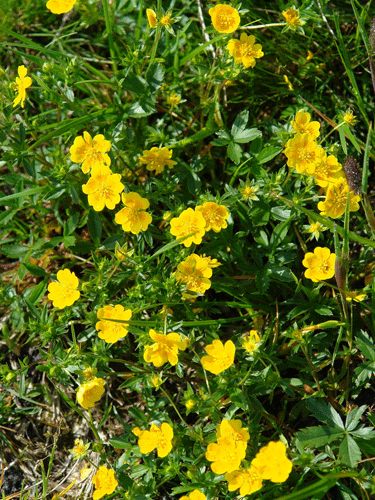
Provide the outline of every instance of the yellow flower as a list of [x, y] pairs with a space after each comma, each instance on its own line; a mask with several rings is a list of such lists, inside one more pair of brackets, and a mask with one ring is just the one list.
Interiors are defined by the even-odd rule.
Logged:
[[214, 473], [219, 474], [230, 473], [240, 468], [241, 462], [245, 457], [246, 453], [247, 443], [242, 441], [235, 442], [229, 438], [222, 438], [220, 443], [209, 443], [205, 456], [207, 460], [213, 462], [211, 465], [211, 469]]
[[99, 333], [98, 334], [99, 338], [104, 339], [108, 343], [114, 343], [126, 336], [128, 332], [127, 327], [130, 326], [126, 323], [118, 323], [114, 321], [108, 321], [108, 319], [128, 321], [132, 315], [131, 309], [125, 310], [122, 305], [108, 306], [98, 309], [97, 316], [99, 320], [96, 324], [96, 329]]
[[225, 478], [228, 482], [228, 487], [229, 491], [235, 491], [236, 489], [240, 489], [240, 495], [243, 497], [251, 494], [257, 491], [262, 488], [263, 482], [261, 477], [259, 473], [255, 467], [251, 466], [248, 468], [244, 469], [225, 474]]
[[353, 302], [351, 301], [360, 302], [367, 298], [367, 297], [366, 293], [360, 293], [356, 291], [345, 291], [345, 297], [348, 302]]
[[236, 444], [241, 441], [247, 443], [250, 438], [249, 433], [246, 428], [242, 428], [242, 423], [239, 419], [235, 419], [229, 420], [224, 418], [217, 428], [217, 441], [219, 445], [222, 439], [230, 439]]
[[96, 378], [80, 385], [77, 392], [77, 401], [83, 408], [87, 409], [93, 407], [97, 401], [99, 401], [105, 391], [104, 387], [105, 381], [101, 378]]
[[167, 102], [172, 108], [176, 106], [180, 103], [181, 99], [181, 95], [175, 93], [177, 92], [173, 91], [167, 97]]
[[320, 186], [325, 188], [329, 185], [333, 183], [337, 183], [341, 177], [344, 177], [344, 172], [341, 165], [338, 161], [336, 157], [332, 155], [327, 156], [325, 152], [315, 166], [314, 177], [315, 182]]
[[286, 74], [283, 74], [283, 78], [285, 83], [288, 87], [288, 90], [292, 91], [294, 90], [293, 86], [288, 77]]
[[231, 33], [235, 31], [238, 27], [240, 23], [240, 17], [238, 11], [230, 5], [218, 4], [214, 7], [209, 9], [209, 13], [214, 28], [220, 33]]
[[262, 447], [253, 460], [252, 459], [251, 465], [264, 480], [270, 480], [273, 482], [283, 482], [287, 480], [292, 469], [292, 463], [286, 456], [286, 445], [280, 441], [276, 442], [271, 441], [268, 445]]
[[206, 495], [200, 492], [198, 491], [200, 490], [194, 489], [187, 497], [186, 495], [180, 498], [179, 500], [206, 500]]
[[243, 338], [242, 343], [243, 348], [250, 353], [251, 353], [255, 351], [259, 348], [259, 344], [261, 340], [256, 330], [251, 330], [249, 334]]
[[122, 225], [122, 230], [132, 232], [133, 234], [137, 234], [141, 231], [146, 231], [149, 225], [152, 221], [152, 216], [144, 210], [149, 209], [150, 203], [146, 198], [142, 198], [138, 193], [132, 192], [122, 194], [122, 200], [125, 206], [122, 210], [115, 214], [115, 223]]
[[302, 174], [306, 173], [312, 175], [315, 171], [316, 164], [319, 162], [324, 154], [323, 148], [317, 145], [310, 133], [297, 133], [294, 138], [288, 140], [284, 152], [287, 157], [287, 163], [289, 167], [294, 168], [300, 173]]
[[102, 134], [97, 135], [92, 139], [91, 135], [84, 130], [82, 138], [81, 136], [76, 137], [72, 146], [70, 147], [71, 161], [75, 163], [82, 163], [81, 169], [84, 173], [88, 173], [92, 167], [110, 166], [111, 162], [110, 158], [106, 153], [110, 150], [111, 146], [110, 141], [104, 139]]
[[139, 157], [139, 164], [146, 164], [147, 170], [151, 171], [155, 170], [156, 175], [164, 171], [165, 166], [168, 166], [168, 168], [171, 168], [178, 162], [171, 160], [172, 155], [172, 151], [165, 147], [161, 148], [156, 147], [152, 147], [151, 150], [144, 150], [143, 155]]
[[302, 26], [304, 23], [304, 21], [300, 19], [300, 17], [299, 10], [294, 7], [290, 7], [287, 11], [283, 11], [282, 14], [285, 19], [288, 28], [292, 30], [296, 30], [298, 26]]
[[209, 256], [205, 256], [205, 254], [203, 254], [202, 258], [207, 264], [209, 268], [214, 268], [218, 267], [222, 265], [217, 259], [214, 259]]
[[336, 255], [330, 252], [328, 248], [317, 247], [314, 249], [314, 253], [306, 253], [304, 259], [302, 263], [307, 269], [305, 272], [305, 277], [311, 279], [314, 283], [322, 280], [327, 280], [333, 277], [335, 273], [335, 265]]
[[[201, 294], [204, 294], [206, 290], [210, 288], [212, 282], [208, 279], [212, 276], [212, 270], [209, 266], [207, 260], [194, 253], [177, 265], [176, 279], [186, 283], [187, 290]], [[188, 298], [190, 296], [183, 294]]]
[[13, 102], [13, 107], [20, 103], [22, 108], [24, 108], [24, 102], [26, 98], [26, 89], [32, 85], [32, 80], [27, 74], [27, 69], [24, 65], [18, 66], [18, 77], [16, 77], [16, 85], [18, 93]]
[[170, 223], [171, 227], [170, 231], [172, 235], [179, 239], [186, 237], [181, 243], [186, 247], [190, 247], [192, 243], [200, 244], [205, 233], [206, 222], [202, 214], [198, 211], [188, 208], [182, 212], [178, 218], [173, 218]]
[[79, 285], [79, 281], [74, 272], [72, 272], [68, 269], [64, 269], [57, 272], [57, 282], [53, 282], [48, 285], [48, 299], [53, 302], [53, 306], [59, 308], [57, 309], [62, 309], [68, 306], [70, 306], [79, 299], [80, 293], [77, 289]]
[[205, 202], [202, 206], [198, 206], [194, 209], [202, 214], [206, 223], [205, 230], [207, 232], [212, 229], [213, 231], [217, 233], [226, 228], [227, 224], [226, 219], [230, 218], [229, 217], [229, 213], [227, 209], [224, 205], [219, 205], [214, 202]]
[[168, 362], [174, 367], [178, 361], [178, 350], [185, 350], [189, 342], [188, 340], [182, 340], [179, 334], [174, 332], [165, 335], [157, 333], [154, 329], [149, 329], [149, 336], [156, 342], [149, 346], [145, 346], [144, 359], [147, 363], [152, 362], [155, 367], [159, 367]]
[[160, 24], [168, 29], [172, 28], [171, 27], [171, 25], [174, 21], [171, 15], [171, 13], [169, 10], [164, 16], [163, 14], [160, 20]]
[[146, 454], [152, 452], [156, 447], [157, 451], [158, 457], [163, 458], [169, 454], [172, 449], [173, 429], [170, 424], [163, 422], [160, 427], [159, 427], [154, 424], [152, 424], [149, 431], [141, 431], [139, 436], [138, 443], [140, 450], [141, 454]]
[[82, 372], [82, 376], [83, 376], [85, 381], [88, 381], [94, 378], [97, 372], [97, 369], [92, 367], [88, 367]]
[[93, 496], [93, 500], [98, 500], [104, 496], [104, 495], [108, 495], [112, 493], [117, 488], [118, 482], [115, 478], [114, 469], [109, 469], [105, 466], [101, 466], [96, 473], [93, 478], [93, 482], [95, 489]]
[[83, 480], [87, 478], [91, 473], [91, 469], [87, 463], [81, 470], [80, 472], [80, 476], [81, 480]]
[[343, 118], [344, 122], [349, 126], [353, 126], [357, 123], [356, 116], [354, 116], [353, 111], [349, 109], [344, 115]]
[[[345, 178], [340, 178], [336, 184], [331, 184], [327, 189], [325, 200], [318, 203], [318, 208], [321, 214], [335, 219], [343, 215], [345, 212], [349, 187]], [[349, 211], [351, 212], [359, 210], [359, 206], [360, 196], [354, 194], [351, 190], [349, 196]]]
[[75, 4], [77, 0], [48, 0], [46, 6], [52, 13], [57, 14], [61, 14], [69, 12], [73, 7]]
[[208, 355], [201, 358], [201, 362], [205, 370], [210, 372], [216, 375], [221, 373], [232, 365], [234, 361], [235, 351], [235, 347], [232, 341], [228, 340], [224, 345], [220, 340], [216, 339], [212, 343], [206, 346], [205, 349]]
[[89, 205], [93, 206], [95, 211], [99, 211], [103, 210], [105, 206], [110, 209], [113, 210], [120, 201], [120, 194], [123, 190], [124, 186], [121, 182], [121, 174], [113, 174], [109, 167], [105, 166], [94, 166], [91, 171], [91, 176], [87, 183], [87, 184], [82, 185], [82, 191], [88, 195], [88, 199]]
[[243, 188], [239, 188], [239, 192], [242, 194], [242, 198], [246, 201], [251, 200], [258, 201], [259, 199], [256, 193], [259, 189], [259, 185], [258, 187], [257, 185], [251, 186], [247, 182]]
[[83, 440], [81, 439], [75, 439], [74, 446], [75, 447], [69, 450], [72, 454], [73, 455], [73, 459], [78, 459], [82, 458], [86, 455], [87, 451], [90, 446], [90, 443], [84, 444]]
[[190, 411], [195, 405], [196, 404], [194, 400], [190, 399], [186, 401], [185, 406], [188, 411]]
[[320, 123], [316, 121], [311, 121], [311, 114], [300, 109], [295, 116], [295, 120], [292, 120], [291, 124], [295, 132], [302, 134], [307, 133], [315, 140], [320, 134]]
[[155, 11], [151, 9], [146, 9], [146, 13], [149, 25], [151, 29], [153, 29], [157, 27], [157, 19]]
[[327, 228], [323, 226], [320, 222], [316, 222], [310, 221], [310, 226], [304, 226], [305, 228], [307, 227], [306, 232], [311, 234], [310, 238], [311, 240], [314, 236], [316, 240], [318, 240], [320, 236], [320, 233], [327, 230]]
[[256, 59], [263, 57], [262, 46], [259, 44], [255, 44], [255, 36], [242, 33], [240, 37], [240, 40], [236, 39], [231, 39], [228, 43], [227, 47], [230, 55], [234, 58], [235, 63], [242, 63], [245, 68], [254, 67], [256, 63]]
[[162, 380], [160, 376], [156, 374], [153, 374], [150, 379], [150, 384], [157, 389], [162, 385]]

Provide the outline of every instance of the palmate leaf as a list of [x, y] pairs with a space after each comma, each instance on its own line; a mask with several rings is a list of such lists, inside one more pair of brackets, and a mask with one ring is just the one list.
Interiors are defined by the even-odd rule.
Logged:
[[304, 446], [309, 446], [318, 447], [326, 445], [337, 439], [342, 437], [344, 434], [344, 430], [337, 427], [319, 426], [314, 426], [302, 430], [296, 433], [296, 437], [300, 443]]
[[336, 410], [330, 405], [328, 405], [322, 400], [314, 397], [307, 400], [306, 405], [313, 415], [320, 421], [330, 426], [334, 427], [338, 427], [344, 430], [344, 425], [342, 420], [340, 416]]
[[355, 441], [351, 436], [347, 434], [342, 441], [340, 445], [339, 452], [339, 457], [344, 465], [353, 468], [357, 466], [357, 464], [361, 459], [361, 451], [358, 445]]

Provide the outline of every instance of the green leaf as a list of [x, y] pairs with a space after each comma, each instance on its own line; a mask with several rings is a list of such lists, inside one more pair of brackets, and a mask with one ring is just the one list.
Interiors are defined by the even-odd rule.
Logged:
[[111, 445], [115, 448], [122, 449], [129, 449], [133, 448], [134, 445], [130, 443], [129, 443], [128, 439], [124, 436], [118, 436], [120, 437], [112, 438], [109, 441]]
[[227, 148], [227, 152], [228, 156], [235, 164], [239, 164], [242, 156], [242, 148], [237, 144], [233, 142], [230, 142]]
[[248, 122], [249, 117], [249, 113], [247, 110], [240, 112], [236, 117], [231, 129], [231, 134], [233, 138], [236, 138], [236, 135], [240, 133], [244, 130], [245, 130]]
[[64, 223], [63, 231], [64, 237], [68, 236], [69, 235], [76, 229], [79, 219], [79, 213], [77, 212], [65, 222]]
[[372, 340], [362, 331], [356, 335], [356, 344], [359, 349], [364, 356], [372, 361], [375, 361], [375, 346]]
[[255, 227], [264, 225], [268, 223], [270, 216], [270, 205], [262, 200], [253, 201], [251, 211], [251, 218], [252, 222]]
[[27, 296], [29, 302], [33, 305], [34, 305], [40, 301], [44, 295], [47, 287], [47, 279], [44, 279], [44, 280], [34, 287], [33, 288], [31, 292]]
[[102, 226], [100, 216], [97, 212], [92, 209], [91, 208], [89, 213], [88, 220], [88, 228], [92, 239], [94, 243], [97, 247], [100, 245], [100, 241], [102, 232]]
[[339, 451], [339, 455], [338, 455], [341, 460], [342, 464], [352, 468], [356, 467], [358, 462], [361, 460], [361, 451], [358, 445], [350, 435], [345, 435], [345, 436], [340, 445]]
[[312, 397], [306, 401], [306, 406], [311, 412], [318, 420], [330, 426], [335, 427], [339, 427], [340, 429], [344, 429], [344, 425], [340, 416], [336, 411], [331, 405], [327, 405], [324, 401], [315, 397]]
[[364, 405], [360, 407], [357, 407], [354, 409], [347, 415], [346, 420], [345, 427], [348, 432], [353, 431], [357, 426], [362, 415], [368, 406]]
[[303, 446], [311, 445], [315, 447], [325, 446], [335, 440], [342, 437], [344, 435], [344, 431], [336, 427], [318, 426], [313, 426], [297, 432], [295, 436], [298, 440]]
[[262, 164], [266, 163], [271, 160], [279, 154], [282, 150], [282, 148], [278, 147], [267, 147], [261, 151], [256, 157], [258, 164]]
[[28, 252], [30, 249], [29, 247], [24, 245], [18, 244], [14, 244], [10, 245], [5, 245], [1, 247], [1, 253], [7, 257], [8, 257], [12, 259], [20, 259], [24, 257]]
[[31, 275], [43, 277], [47, 274], [45, 270], [42, 268], [36, 265], [24, 263], [22, 265], [26, 268]]
[[261, 137], [262, 133], [262, 132], [255, 128], [249, 128], [251, 129], [246, 129], [242, 131], [240, 131], [235, 135], [233, 135], [233, 140], [237, 143], [247, 143], [259, 137]]

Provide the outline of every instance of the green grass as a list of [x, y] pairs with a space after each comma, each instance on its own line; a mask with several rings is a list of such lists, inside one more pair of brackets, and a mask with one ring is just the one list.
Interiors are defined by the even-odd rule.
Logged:
[[[196, 2], [184, 0], [152, 4], [130, 0], [79, 0], [68, 15], [53, 15], [43, 1], [23, 2], [0, 0], [0, 139], [0, 325], [0, 458], [5, 467], [15, 461], [23, 484], [21, 499], [50, 499], [78, 480], [61, 498], [92, 498], [92, 476], [102, 464], [114, 470], [119, 487], [105, 499], [177, 499], [197, 488], [210, 500], [239, 498], [239, 490], [230, 493], [225, 477], [213, 473], [205, 456], [208, 444], [216, 441], [216, 428], [223, 419], [239, 419], [250, 435], [243, 467], [247, 467], [260, 449], [271, 441], [283, 441], [294, 467], [286, 482], [264, 481], [262, 489], [248, 497], [270, 500], [325, 499], [362, 500], [374, 496], [375, 425], [372, 382], [375, 369], [375, 315], [373, 214], [374, 94], [368, 60], [370, 23], [375, 14], [373, 4], [346, 0], [333, 5], [325, 1], [296, 3], [305, 22], [302, 31], [284, 30], [282, 13], [293, 3], [243, 1], [240, 24], [263, 27], [225, 35], [214, 30], [207, 10], [212, 6], [202, 1], [204, 32]], [[301, 108], [322, 124], [318, 143], [342, 163], [346, 156], [354, 156], [362, 167], [362, 204], [357, 212], [347, 212], [335, 220], [320, 214], [317, 206], [326, 194], [312, 179], [288, 167], [283, 149], [293, 134], [291, 122]], [[151, 225], [139, 234], [124, 231], [114, 218], [124, 205], [95, 212], [81, 188], [90, 179], [70, 157], [70, 147], [86, 131], [110, 141], [111, 170], [120, 175], [126, 192], [135, 192], [150, 202]], [[170, 220], [209, 200], [228, 207], [228, 228], [206, 232], [201, 243], [187, 248], [170, 233]], [[364, 302], [347, 302], [335, 279], [314, 282], [304, 276], [303, 259], [319, 245], [338, 255], [347, 290], [367, 293]], [[194, 301], [184, 300], [185, 285], [176, 279], [177, 266], [193, 253], [217, 259], [221, 265], [212, 269], [211, 287]], [[167, 363], [158, 368], [143, 359], [151, 328], [160, 333], [176, 332], [190, 342], [174, 367]], [[98, 309], [119, 304], [133, 312], [126, 337], [111, 345], [100, 339], [96, 328]], [[167, 421], [174, 429], [173, 450], [163, 459], [154, 452], [141, 454], [133, 428], [145, 430]], [[61, 310], [52, 305], [47, 288], [60, 269], [70, 269], [79, 278], [80, 299]], [[227, 50], [228, 40], [242, 33], [253, 34], [265, 53], [251, 69], [234, 63]], [[200, 360], [213, 340], [233, 341], [236, 349], [233, 365], [217, 375], [204, 370]], [[76, 393], [88, 368], [105, 381], [105, 393], [89, 412], [77, 402]], [[170, 147], [176, 165], [158, 175], [139, 165], [139, 156], [153, 147]], [[33, 80], [23, 108], [14, 106], [16, 70], [23, 64]], [[172, 10], [174, 34], [159, 26], [155, 31], [148, 28], [146, 7], [159, 12]], [[87, 455], [76, 464], [70, 451], [78, 437], [91, 446]], [[262, 342], [251, 354], [242, 347], [243, 336], [256, 329]], [[314, 221], [327, 227], [317, 241], [305, 229]], [[246, 184], [257, 187], [257, 200], [244, 200], [241, 190]], [[22, 488], [9, 486], [11, 471], [4, 472], [4, 499]], [[76, 475], [86, 461], [91, 463], [92, 475], [85, 480]], [[340, 125], [348, 108], [357, 118], [355, 126]], [[173, 92], [182, 96], [179, 104], [171, 109], [166, 98]], [[151, 382], [157, 373], [164, 383], [158, 389]]]

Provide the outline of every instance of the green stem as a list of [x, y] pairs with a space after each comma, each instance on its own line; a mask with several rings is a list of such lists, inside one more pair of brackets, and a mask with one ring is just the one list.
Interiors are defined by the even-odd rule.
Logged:
[[114, 47], [114, 42], [112, 28], [112, 21], [109, 14], [108, 1], [109, 0], [102, 0], [103, 10], [108, 38], [109, 44], [110, 53], [112, 61], [113, 66], [114, 74], [117, 74], [118, 71], [115, 59], [116, 59], [116, 57]]
[[88, 411], [90, 420], [89, 424], [90, 428], [92, 431], [95, 437], [101, 445], [102, 444], [103, 444], [101, 439], [95, 426], [93, 420], [92, 415], [90, 409], [86, 410]]

